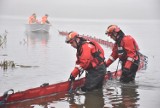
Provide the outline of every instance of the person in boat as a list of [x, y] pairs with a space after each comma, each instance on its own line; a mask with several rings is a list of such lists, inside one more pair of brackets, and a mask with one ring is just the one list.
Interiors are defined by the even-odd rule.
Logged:
[[38, 21], [36, 17], [36, 14], [34, 12], [29, 18], [28, 24], [29, 23], [30, 24], [34, 24], [39, 22]]
[[135, 80], [136, 72], [138, 69], [140, 60], [138, 52], [139, 50], [138, 44], [137, 43], [133, 37], [129, 35], [125, 35], [123, 31], [116, 25], [109, 25], [105, 33], [107, 35], [112, 38], [115, 42], [115, 43], [113, 47], [112, 52], [109, 58], [106, 62], [106, 67], [109, 67], [118, 57], [120, 62], [121, 60], [122, 68], [122, 74], [120, 80], [122, 82], [127, 83]]
[[41, 23], [44, 24], [49, 24], [50, 22], [48, 20], [48, 14], [45, 14], [42, 18]]
[[68, 33], [68, 34], [66, 38], [66, 43], [69, 43], [73, 48], [77, 49], [77, 53], [76, 54], [77, 60], [75, 64], [76, 64], [73, 70], [70, 75], [69, 80], [70, 81], [74, 81], [76, 77], [85, 71], [86, 73], [86, 79], [84, 84], [85, 85], [81, 87], [81, 90], [85, 92], [87, 91], [91, 91], [95, 89], [99, 89], [102, 88], [103, 84], [104, 77], [106, 73], [106, 69], [104, 61], [105, 60], [104, 55], [104, 51], [100, 45], [97, 42], [93, 41], [86, 40], [86, 39], [78, 35], [80, 34], [73, 32]]

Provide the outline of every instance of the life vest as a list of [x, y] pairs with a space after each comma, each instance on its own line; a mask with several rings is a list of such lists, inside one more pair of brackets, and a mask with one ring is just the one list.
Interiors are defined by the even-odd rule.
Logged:
[[[132, 39], [132, 41], [134, 46], [135, 47], [131, 49], [131, 46], [128, 46], [128, 49], [133, 51], [134, 52], [135, 52], [133, 59], [136, 60], [138, 59], [138, 52], [139, 48], [136, 42], [132, 37], [128, 35], [129, 36], [122, 37], [122, 38], [118, 40], [120, 41], [116, 43], [117, 45], [117, 53], [120, 60], [123, 61], [129, 58], [127, 58], [127, 53], [125, 49], [123, 48], [127, 46], [125, 45], [127, 42], [129, 42], [128, 39]], [[125, 38], [124, 40], [122, 39]], [[125, 44], [124, 43], [125, 40]]]
[[30, 16], [29, 19], [29, 24], [36, 23], [38, 22], [34, 16]]
[[[138, 53], [139, 49], [139, 48], [136, 42], [132, 37], [128, 35], [128, 36], [119, 37], [121, 38], [119, 39], [118, 40], [114, 45], [113, 50], [112, 48], [112, 53], [109, 58], [106, 62], [106, 65], [107, 67], [111, 64], [118, 58], [126, 65], [126, 67], [128, 66], [129, 68], [130, 64], [135, 63], [133, 62], [139, 59]], [[128, 63], [129, 62], [131, 63]]]
[[123, 61], [126, 57], [126, 52], [123, 47], [121, 43], [123, 38], [122, 36], [119, 40], [119, 41], [116, 42], [117, 46], [117, 53], [120, 60]]
[[104, 64], [104, 60], [105, 60], [104, 56], [104, 52], [101, 46], [96, 42], [92, 41], [88, 41], [80, 38], [82, 40], [78, 43], [77, 44], [77, 55], [76, 53], [77, 59], [75, 67], [72, 72], [71, 71], [72, 76], [76, 77], [79, 74], [85, 70], [87, 70], [95, 68], [100, 65], [103, 64]]
[[90, 65], [91, 66], [94, 68], [99, 65], [104, 63], [105, 58], [104, 55], [104, 51], [100, 45], [95, 41], [85, 41], [83, 42], [82, 42], [80, 46], [77, 50], [77, 59], [80, 55], [81, 56], [82, 49], [81, 48], [82, 45], [87, 43], [88, 44], [92, 45], [96, 48], [90, 53], [92, 53], [93, 59], [89, 62], [91, 62]]
[[42, 19], [42, 24], [45, 24], [47, 21], [47, 16], [43, 16]]

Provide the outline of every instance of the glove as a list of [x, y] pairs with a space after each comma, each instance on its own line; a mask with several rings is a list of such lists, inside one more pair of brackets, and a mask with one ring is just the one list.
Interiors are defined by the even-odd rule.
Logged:
[[125, 76], [129, 76], [131, 73], [129, 69], [125, 68], [124, 67], [122, 75], [123, 74]]
[[74, 81], [75, 79], [74, 75], [73, 77], [72, 75], [72, 73], [69, 78], [69, 81]]

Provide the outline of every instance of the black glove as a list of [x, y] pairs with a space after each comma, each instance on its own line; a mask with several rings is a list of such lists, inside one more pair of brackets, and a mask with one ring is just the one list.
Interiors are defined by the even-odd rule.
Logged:
[[123, 73], [121, 73], [125, 76], [127, 76], [131, 75], [131, 73], [129, 69], [124, 68], [123, 71]]
[[72, 73], [69, 78], [69, 81], [74, 81], [75, 79], [74, 75], [73, 77], [72, 75]]

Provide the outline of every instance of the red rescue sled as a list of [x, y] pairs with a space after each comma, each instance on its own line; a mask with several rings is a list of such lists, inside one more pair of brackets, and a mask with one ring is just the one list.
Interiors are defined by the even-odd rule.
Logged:
[[[11, 88], [10, 90], [5, 92], [3, 96], [0, 97], [1, 106], [3, 104], [9, 104], [16, 103], [22, 101], [28, 100], [30, 99], [34, 99], [34, 98], [46, 96], [58, 93], [67, 92], [68, 92], [70, 88], [70, 83], [71, 85], [70, 81], [65, 81], [67, 82], [63, 82], [55, 84], [49, 85], [47, 84], [43, 84], [39, 87], [34, 88], [23, 91], [18, 92], [14, 93], [14, 92]], [[107, 80], [111, 78], [113, 78], [120, 77], [121, 75], [121, 71], [119, 70], [120, 71], [109, 73], [108, 72], [105, 76], [105, 80]], [[74, 81], [73, 86], [73, 90], [74, 90], [78, 87], [82, 86], [84, 84], [85, 78], [81, 78], [81, 79]], [[12, 92], [10, 95], [9, 92]], [[115, 74], [116, 72], [116, 76]]]

